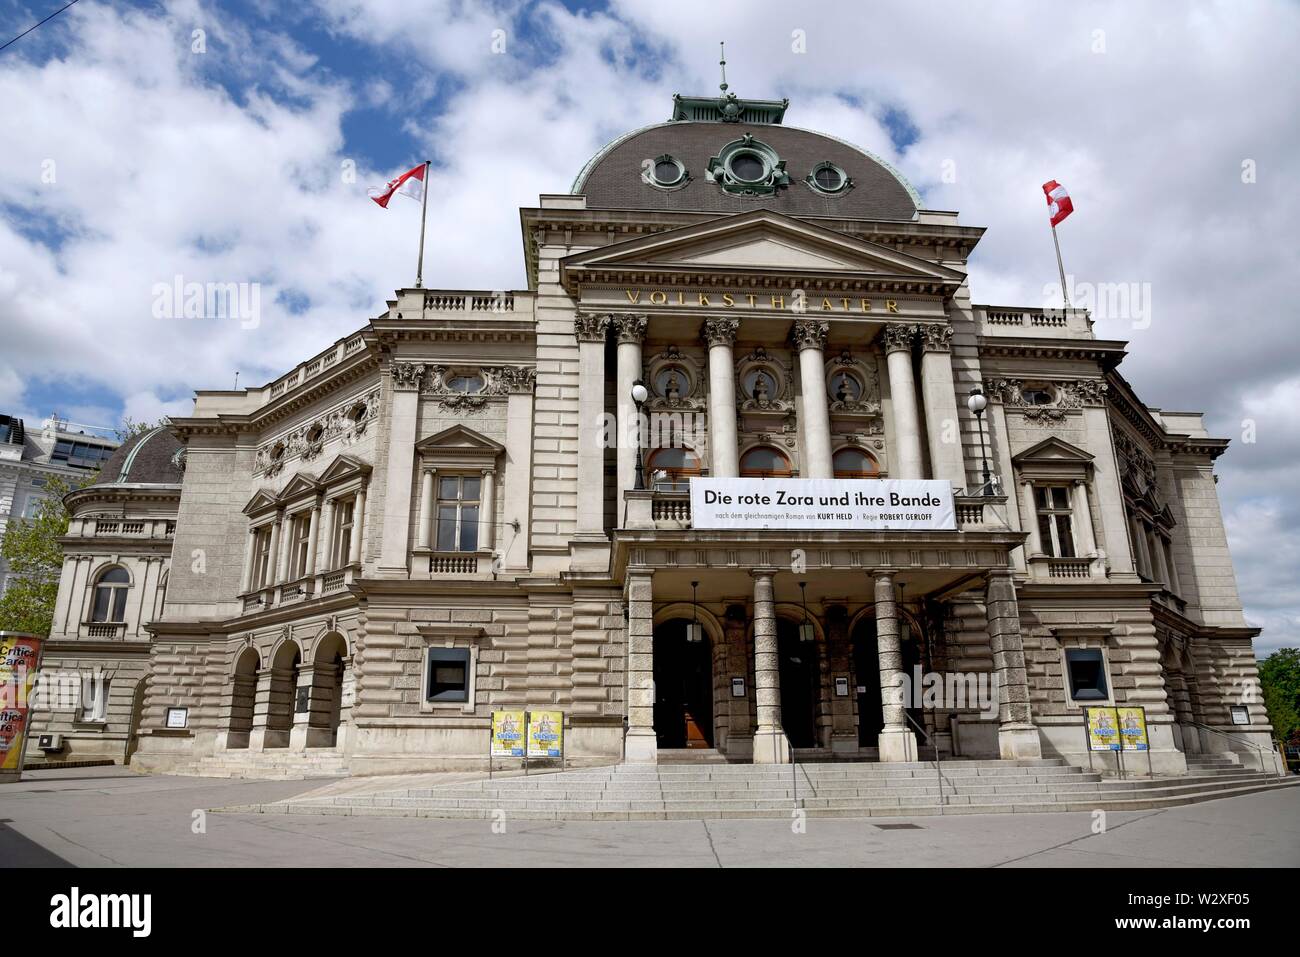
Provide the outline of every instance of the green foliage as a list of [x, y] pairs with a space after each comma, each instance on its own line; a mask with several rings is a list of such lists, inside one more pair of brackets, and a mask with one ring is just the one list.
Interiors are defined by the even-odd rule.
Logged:
[[169, 424], [169, 420], [165, 417], [161, 418], [155, 422], [137, 421], [126, 415], [123, 419], [121, 426], [114, 430], [119, 441], [124, 443], [135, 436]]
[[0, 599], [0, 630], [22, 631], [47, 636], [51, 627], [63, 557], [58, 539], [67, 532], [70, 517], [61, 499], [71, 488], [64, 480], [51, 477], [45, 487], [46, 496], [37, 507], [36, 514], [31, 519], [10, 519], [0, 542], [0, 551], [10, 568], [9, 584]]
[[1260, 662], [1258, 668], [1265, 706], [1276, 736], [1280, 741], [1300, 745], [1300, 648], [1282, 648]]

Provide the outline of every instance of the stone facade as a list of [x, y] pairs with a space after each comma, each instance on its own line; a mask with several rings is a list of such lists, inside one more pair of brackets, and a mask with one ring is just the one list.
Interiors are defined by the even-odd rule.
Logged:
[[[249, 770], [298, 755], [326, 755], [354, 772], [484, 767], [493, 709], [563, 710], [569, 762], [657, 761], [678, 748], [713, 748], [735, 761], [1061, 756], [1086, 766], [1081, 707], [1098, 702], [1146, 708], [1155, 772], [1182, 773], [1187, 752], [1246, 754], [1269, 741], [1269, 725], [1253, 691], [1255, 664], [1233, 577], [1210, 469], [1227, 442], [1207, 437], [1198, 416], [1146, 407], [1117, 372], [1126, 344], [1096, 338], [1086, 312], [973, 305], [964, 268], [983, 231], [922, 207], [901, 178], [866, 154], [820, 158], [846, 167], [847, 183], [889, 182], [911, 217], [874, 219], [825, 213], [835, 197], [787, 174], [748, 192], [734, 176], [691, 182], [717, 192], [714, 212], [681, 210], [654, 181], [610, 183], [632, 136], [591, 161], [573, 194], [549, 195], [522, 214], [530, 288], [506, 293], [404, 288], [362, 328], [260, 389], [198, 393], [193, 414], [170, 426], [186, 449], [164, 613], [151, 621], [133, 765], [167, 771], [238, 758]], [[693, 529], [687, 490], [693, 476], [940, 479], [956, 492], [957, 531]], [[717, 156], [733, 156], [766, 130], [690, 123], [691, 150], [712, 135]], [[898, 690], [920, 675], [972, 693], [928, 703]], [[810, 133], [791, 157], [819, 152], [821, 139]], [[784, 148], [796, 131], [782, 130], [762, 155]], [[989, 399], [978, 417], [966, 404], [972, 390]]]

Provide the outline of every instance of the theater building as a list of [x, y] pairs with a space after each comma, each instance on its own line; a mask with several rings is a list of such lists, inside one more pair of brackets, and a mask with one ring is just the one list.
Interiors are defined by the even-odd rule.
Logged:
[[[579, 763], [671, 761], [683, 751], [712, 750], [732, 761], [1056, 756], [1087, 766], [1082, 707], [1102, 702], [1145, 707], [1155, 772], [1182, 773], [1187, 753], [1242, 753], [1271, 739], [1220, 514], [1212, 468], [1229, 443], [1206, 433], [1199, 414], [1148, 407], [1120, 374], [1127, 343], [1097, 337], [1087, 312], [975, 303], [965, 268], [985, 230], [933, 209], [884, 161], [835, 137], [784, 125], [786, 102], [675, 97], [671, 120], [623, 135], [590, 159], [571, 187], [519, 212], [529, 288], [510, 292], [405, 288], [361, 327], [259, 388], [198, 392], [193, 413], [170, 427], [185, 450], [169, 549], [162, 614], [149, 620], [133, 766], [156, 770], [334, 767], [358, 773], [485, 766], [492, 709], [547, 708], [565, 712], [568, 760]], [[955, 492], [955, 530], [694, 528], [689, 490], [694, 478], [938, 479]], [[64, 590], [84, 625], [61, 642], [136, 649], [135, 632], [92, 635], [94, 590], [133, 545], [79, 518], [73, 536], [113, 539], [112, 552], [65, 570]], [[902, 676], [929, 675], [991, 690], [992, 700], [920, 702], [881, 694]], [[152, 602], [144, 572], [127, 569], [125, 608]], [[973, 390], [988, 402], [978, 419], [967, 404]], [[70, 725], [68, 758], [86, 746]]]

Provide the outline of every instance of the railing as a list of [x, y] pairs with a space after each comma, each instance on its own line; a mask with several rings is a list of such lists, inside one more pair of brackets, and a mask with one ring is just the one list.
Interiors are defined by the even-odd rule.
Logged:
[[115, 535], [119, 533], [120, 522], [112, 522], [96, 521], [95, 535]]
[[1274, 751], [1267, 751], [1250, 741], [1198, 722], [1185, 722], [1197, 727], [1221, 735], [1230, 740], [1238, 742], [1254, 750], [1257, 754], [1261, 773], [1271, 773], [1265, 768], [1264, 757], [1265, 752], [1273, 755]]
[[85, 624], [87, 637], [92, 638], [104, 638], [115, 639], [121, 637], [125, 629], [125, 623], [117, 622], [119, 623], [89, 623]]
[[262, 609], [266, 603], [263, 596], [260, 594], [246, 596], [243, 601], [243, 610], [245, 613]]
[[652, 518], [655, 522], [664, 521], [674, 521], [689, 523], [691, 519], [691, 507], [689, 494], [684, 492], [656, 492], [652, 502]]
[[346, 580], [346, 574], [343, 570], [324, 574], [322, 585], [322, 593], [328, 593], [340, 590], [344, 587]]
[[336, 343], [331, 349], [308, 360], [271, 385], [269, 392], [269, 400], [275, 400], [336, 364], [342, 359], [363, 348], [364, 339], [359, 335], [351, 338], [340, 344]]
[[428, 311], [461, 312], [465, 311], [480, 312], [514, 312], [515, 300], [513, 293], [429, 292], [424, 297], [424, 309]]
[[927, 745], [933, 749], [935, 757], [935, 763], [939, 789], [940, 803], [944, 807], [947, 803], [944, 787], [944, 778], [942, 774], [939, 749], [937, 743], [926, 729], [916, 721], [905, 708], [902, 713], [908, 721], [926, 741]]
[[1090, 578], [1092, 559], [1062, 559], [1052, 558], [1047, 561], [1050, 577], [1055, 578]]
[[127, 535], [136, 535], [143, 534], [145, 527], [144, 522], [125, 522], [122, 526], [122, 534]]
[[430, 555], [429, 560], [430, 564], [429, 569], [431, 573], [471, 574], [477, 572], [478, 564], [477, 556], [473, 554], [451, 553], [435, 553]]

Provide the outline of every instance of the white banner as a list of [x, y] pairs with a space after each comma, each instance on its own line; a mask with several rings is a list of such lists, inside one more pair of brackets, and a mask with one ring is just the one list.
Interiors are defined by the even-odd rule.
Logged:
[[690, 480], [691, 526], [698, 529], [918, 530], [956, 530], [956, 517], [951, 482], [930, 480], [875, 480], [760, 478], [694, 478]]

